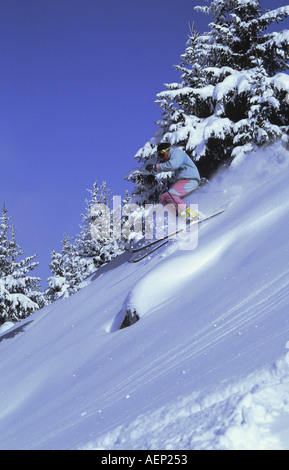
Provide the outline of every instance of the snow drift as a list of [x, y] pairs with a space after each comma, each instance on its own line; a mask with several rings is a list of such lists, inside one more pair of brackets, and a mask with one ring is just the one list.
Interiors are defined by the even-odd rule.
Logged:
[[[289, 155], [280, 145], [268, 149], [254, 153], [216, 177], [212, 184], [197, 193], [194, 198], [203, 213], [230, 199], [233, 203], [226, 212], [200, 226], [198, 248], [191, 251], [181, 250], [181, 242], [175, 241], [137, 264], [128, 263], [130, 254], [124, 253], [91, 276], [89, 285], [69, 299], [60, 300], [29, 317], [0, 335], [0, 449], [288, 449], [289, 413], [289, 365], [286, 360], [286, 346], [289, 339], [289, 252], [288, 229], [289, 201]], [[118, 330], [127, 308], [136, 309], [141, 319], [129, 328]]]

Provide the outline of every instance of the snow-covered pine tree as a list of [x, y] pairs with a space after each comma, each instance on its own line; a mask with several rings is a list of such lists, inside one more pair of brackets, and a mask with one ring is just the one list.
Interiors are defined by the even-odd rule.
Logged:
[[100, 243], [97, 239], [92, 237], [91, 231], [92, 217], [92, 208], [96, 203], [97, 205], [100, 199], [101, 199], [100, 188], [97, 182], [95, 182], [92, 190], [87, 190], [90, 194], [90, 199], [86, 199], [86, 204], [85, 213], [81, 215], [83, 223], [81, 226], [81, 230], [80, 234], [77, 238], [77, 244], [79, 253], [81, 257], [86, 258], [90, 264], [91, 270], [96, 270], [93, 262], [93, 258], [98, 256], [100, 249]]
[[[83, 221], [80, 234], [71, 241], [70, 237], [66, 234], [64, 234], [61, 253], [52, 249], [50, 268], [52, 275], [47, 279], [48, 287], [45, 294], [48, 303], [52, 303], [61, 297], [66, 298], [72, 295], [81, 289], [85, 284], [85, 279], [102, 265], [108, 262], [123, 252], [121, 248], [121, 238], [114, 233], [113, 220], [111, 211], [112, 205], [112, 197], [105, 181], [100, 186], [96, 181], [90, 191], [90, 199], [86, 201], [86, 208], [85, 213], [81, 215]], [[127, 204], [129, 200], [128, 193], [122, 204]], [[99, 217], [102, 223], [96, 222]]]
[[[89, 190], [90, 195], [90, 199], [86, 201], [86, 209], [85, 213], [81, 215], [83, 222], [81, 232], [76, 241], [78, 252], [81, 258], [85, 259], [89, 266], [89, 272], [93, 272], [97, 268], [119, 255], [122, 251], [120, 245], [121, 239], [114, 233], [112, 213], [111, 215], [113, 197], [105, 181], [100, 185], [95, 181], [92, 190]], [[99, 219], [102, 222], [98, 223]]]
[[44, 297], [39, 287], [40, 278], [29, 275], [40, 263], [33, 261], [36, 257], [36, 255], [23, 258], [24, 252], [16, 242], [16, 233], [14, 228], [9, 222], [11, 218], [8, 216], [8, 212], [4, 206], [1, 212], [0, 221], [0, 325], [6, 321], [18, 322], [19, 321], [45, 305]]
[[[266, 145], [279, 139], [288, 146], [289, 124], [289, 106], [285, 99], [289, 89], [289, 76], [283, 72], [288, 68], [289, 52], [289, 30], [267, 32], [268, 27], [280, 22], [289, 16], [289, 5], [272, 11], [262, 11], [259, 0], [212, 0], [209, 5], [194, 8], [199, 12], [214, 17], [207, 32], [200, 34], [191, 25], [189, 38], [181, 64], [175, 67], [181, 74], [182, 82], [165, 84], [166, 90], [157, 95], [157, 102], [162, 112], [162, 118], [158, 122], [158, 129], [153, 138], [138, 151], [135, 157], [139, 163], [156, 162], [156, 147], [159, 142], [169, 142], [184, 149], [196, 163], [203, 177], [210, 178], [219, 168], [232, 162], [236, 163], [257, 146]], [[126, 179], [135, 183], [134, 200], [140, 204], [159, 201], [159, 195], [171, 184], [170, 174], [159, 174], [155, 177], [145, 172], [144, 166], [131, 171]]]
[[50, 268], [52, 276], [47, 279], [48, 286], [49, 286], [45, 293], [48, 304], [53, 302], [61, 297], [66, 298], [72, 295], [81, 289], [84, 280], [89, 274], [87, 261], [79, 255], [76, 244], [72, 242], [67, 234], [64, 234], [62, 244], [62, 251], [59, 253], [53, 250], [51, 253], [51, 259]]

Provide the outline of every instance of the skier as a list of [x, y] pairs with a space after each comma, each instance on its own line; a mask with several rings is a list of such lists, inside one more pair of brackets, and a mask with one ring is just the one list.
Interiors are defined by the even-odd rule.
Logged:
[[170, 172], [174, 171], [176, 176], [174, 184], [170, 188], [170, 189], [161, 195], [160, 202], [164, 207], [168, 204], [173, 204], [176, 209], [176, 215], [181, 217], [185, 215], [190, 218], [198, 217], [195, 213], [192, 213], [189, 206], [187, 206], [183, 200], [184, 197], [193, 192], [198, 188], [201, 180], [199, 172], [196, 166], [188, 155], [181, 149], [176, 147], [172, 147], [170, 143], [160, 143], [157, 148], [157, 153], [161, 162], [154, 165], [150, 163], [146, 166], [146, 170], [150, 172]]

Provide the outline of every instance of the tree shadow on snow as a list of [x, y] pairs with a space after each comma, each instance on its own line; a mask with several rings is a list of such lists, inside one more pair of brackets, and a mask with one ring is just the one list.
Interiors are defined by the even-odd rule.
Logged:
[[13, 338], [24, 331], [25, 331], [26, 326], [30, 323], [32, 323], [32, 321], [29, 321], [24, 324], [17, 327], [13, 327], [10, 329], [5, 333], [5, 332], [1, 335], [0, 336], [0, 342], [4, 340], [12, 339]]
[[125, 263], [132, 257], [132, 253], [130, 253], [126, 251], [110, 261], [106, 264], [97, 269], [97, 271], [92, 275], [91, 280], [93, 281], [95, 280], [103, 274], [107, 272], [120, 266]]

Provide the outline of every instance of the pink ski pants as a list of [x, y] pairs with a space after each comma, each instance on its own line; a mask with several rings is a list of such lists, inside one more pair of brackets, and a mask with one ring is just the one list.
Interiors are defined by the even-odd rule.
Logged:
[[184, 197], [198, 188], [199, 184], [198, 180], [190, 179], [182, 179], [173, 184], [173, 186], [166, 192], [161, 195], [160, 199], [160, 203], [164, 206], [171, 204], [175, 205], [177, 215], [186, 210], [186, 203], [182, 200]]

